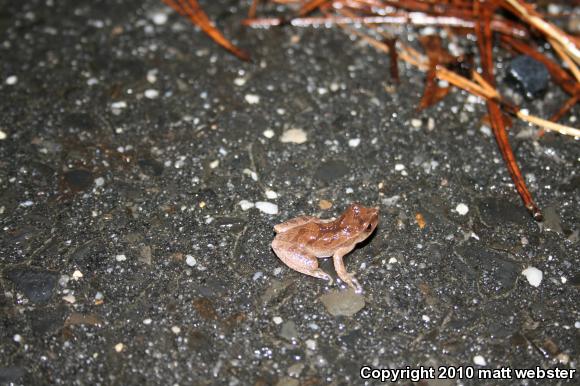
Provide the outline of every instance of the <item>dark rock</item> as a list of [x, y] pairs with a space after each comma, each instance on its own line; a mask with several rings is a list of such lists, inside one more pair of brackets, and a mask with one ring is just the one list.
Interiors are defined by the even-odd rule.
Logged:
[[14, 283], [17, 289], [25, 294], [33, 303], [42, 304], [48, 303], [51, 298], [58, 279], [58, 273], [47, 271], [39, 268], [27, 267], [17, 267], [7, 270], [5, 273], [5, 277]]
[[342, 177], [349, 173], [349, 168], [346, 163], [340, 160], [330, 160], [320, 165], [315, 174], [315, 178], [325, 184], [329, 184]]
[[66, 184], [72, 191], [77, 192], [86, 190], [92, 186], [94, 178], [93, 174], [89, 171], [82, 169], [74, 169], [69, 171], [64, 174], [64, 180]]
[[514, 223], [522, 226], [531, 223], [533, 220], [521, 203], [515, 204], [505, 200], [493, 199], [486, 199], [481, 201], [478, 206], [482, 221], [486, 224], [491, 226], [498, 225], [505, 223]]
[[44, 336], [53, 334], [60, 330], [64, 325], [66, 312], [66, 306], [60, 305], [55, 308], [47, 308], [34, 310], [28, 313], [27, 315], [30, 324], [35, 335], [40, 336]]
[[525, 94], [530, 99], [541, 96], [547, 88], [549, 79], [549, 73], [543, 64], [528, 56], [524, 55], [520, 55], [511, 60], [509, 67], [509, 76]]
[[25, 374], [24, 368], [14, 366], [16, 367], [0, 367], [0, 384], [9, 383], [15, 383], [19, 381]]
[[163, 164], [153, 159], [142, 159], [138, 161], [138, 164], [144, 174], [152, 176], [160, 176], [163, 172], [164, 168]]

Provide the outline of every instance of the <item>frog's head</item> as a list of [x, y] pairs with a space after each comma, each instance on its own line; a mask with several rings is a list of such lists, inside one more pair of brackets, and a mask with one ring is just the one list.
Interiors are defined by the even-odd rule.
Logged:
[[366, 207], [354, 202], [347, 209], [345, 217], [348, 223], [356, 229], [358, 234], [364, 235], [364, 238], [368, 237], [375, 229], [377, 227], [379, 219], [379, 207]]

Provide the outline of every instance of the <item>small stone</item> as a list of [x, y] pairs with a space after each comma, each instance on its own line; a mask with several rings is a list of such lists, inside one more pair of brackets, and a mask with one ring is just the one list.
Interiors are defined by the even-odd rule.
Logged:
[[242, 200], [238, 203], [243, 211], [246, 211], [255, 206], [255, 204], [249, 201], [245, 200]]
[[75, 296], [71, 295], [67, 295], [61, 298], [63, 299], [63, 300], [71, 304], [73, 304], [77, 301], [76, 300]]
[[467, 214], [469, 210], [468, 206], [465, 204], [461, 203], [457, 205], [455, 209], [459, 215], [463, 215], [462, 216]]
[[217, 168], [219, 165], [219, 160], [216, 160], [212, 161], [209, 165], [210, 168], [213, 169]]
[[543, 64], [529, 56], [523, 55], [519, 55], [510, 61], [509, 66], [509, 77], [515, 82], [528, 98], [532, 99], [541, 96], [547, 88], [550, 77], [549, 73]]
[[319, 201], [319, 205], [320, 209], [325, 210], [330, 209], [332, 206], [333, 205], [331, 201], [325, 200], [324, 199]]
[[487, 364], [487, 363], [484, 357], [480, 355], [477, 355], [473, 357], [473, 360], [474, 364], [481, 366], [486, 366]]
[[125, 346], [123, 343], [119, 343], [117, 344], [116, 344], [114, 348], [116, 352], [120, 353], [121, 352], [124, 350]]
[[5, 83], [8, 85], [15, 85], [18, 81], [18, 77], [14, 75], [13, 75], [6, 77]]
[[159, 97], [159, 91], [154, 89], [148, 89], [144, 91], [144, 96], [149, 99], [155, 99]]
[[395, 171], [403, 171], [405, 169], [405, 165], [399, 163], [395, 165]]
[[143, 320], [143, 324], [147, 325], [151, 325], [152, 321], [152, 319], [151, 318], [147, 318]]
[[165, 25], [168, 19], [168, 15], [166, 13], [162, 12], [156, 12], [154, 13], [153, 13], [151, 18], [152, 18], [153, 23], [157, 25]]
[[195, 266], [197, 263], [197, 262], [194, 256], [190, 255], [186, 255], [186, 264], [191, 267]]
[[278, 206], [275, 204], [268, 202], [259, 201], [255, 203], [255, 207], [264, 213], [268, 214], [273, 215], [278, 213]]
[[317, 342], [315, 340], [309, 339], [305, 341], [306, 345], [307, 348], [312, 351], [315, 351], [317, 347]]
[[426, 322], [430, 322], [430, 317], [427, 315], [423, 315], [422, 318], [422, 320]]
[[273, 322], [278, 325], [282, 323], [283, 321], [284, 320], [280, 317], [278, 316], [274, 316], [276, 317], [273, 317]]
[[7, 134], [2, 130], [0, 128], [0, 140], [5, 140], [7, 138]]
[[284, 143], [290, 143], [301, 144], [306, 142], [307, 140], [307, 133], [303, 130], [298, 128], [298, 129], [294, 128], [296, 129], [290, 129], [286, 131], [285, 130], [280, 138], [280, 141]]
[[114, 102], [111, 104], [111, 108], [116, 109], [123, 109], [127, 107], [127, 103], [124, 101], [117, 101], [119, 102]]
[[239, 77], [234, 79], [234, 84], [239, 87], [244, 86], [246, 84], [247, 80], [248, 79], [241, 77]]
[[363, 296], [357, 293], [352, 289], [349, 289], [345, 291], [332, 291], [324, 295], [319, 298], [329, 313], [334, 316], [352, 316], [361, 310], [365, 305], [365, 300]]
[[522, 273], [526, 278], [529, 284], [535, 287], [537, 287], [540, 285], [543, 278], [543, 272], [540, 270], [532, 266], [530, 266], [522, 271]]
[[267, 190], [266, 189], [265, 194], [268, 199], [276, 199], [278, 198], [278, 194], [275, 192], [271, 190]]
[[253, 94], [246, 94], [245, 97], [246, 102], [252, 105], [257, 104], [260, 102], [260, 96]]
[[420, 128], [422, 125], [422, 121], [419, 119], [412, 119], [411, 121], [411, 125], [415, 128]]
[[354, 148], [358, 147], [361, 141], [361, 139], [359, 138], [353, 138], [355, 139], [351, 139], [348, 141], [348, 145], [353, 148]]
[[116, 261], [118, 262], [122, 262], [127, 260], [127, 259], [126, 255], [122, 254], [119, 254], [115, 256]]
[[79, 270], [75, 270], [72, 275], [73, 279], [76, 281], [83, 277], [82, 271], [81, 273]]
[[391, 257], [388, 262], [388, 264], [394, 264], [398, 262], [398, 260], [396, 258], [392, 257]]
[[17, 334], [13, 336], [13, 341], [19, 343], [22, 341], [22, 336], [18, 334]]
[[264, 131], [263, 134], [266, 138], [270, 139], [274, 137], [275, 136], [275, 132], [273, 130], [269, 129], [268, 129]]
[[178, 326], [172, 326], [171, 329], [172, 332], [177, 335], [181, 332], [181, 328]]

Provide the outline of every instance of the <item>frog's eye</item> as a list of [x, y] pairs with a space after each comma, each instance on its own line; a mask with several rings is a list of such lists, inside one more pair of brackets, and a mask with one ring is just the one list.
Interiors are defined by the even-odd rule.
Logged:
[[366, 231], [371, 231], [372, 229], [372, 225], [370, 222], [366, 228]]

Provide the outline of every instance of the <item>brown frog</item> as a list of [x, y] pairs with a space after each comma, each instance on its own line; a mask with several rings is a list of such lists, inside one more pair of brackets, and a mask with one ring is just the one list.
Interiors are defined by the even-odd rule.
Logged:
[[277, 234], [272, 243], [272, 248], [278, 257], [290, 268], [305, 274], [332, 282], [332, 278], [319, 268], [317, 258], [332, 257], [336, 272], [341, 280], [358, 292], [362, 292], [362, 288], [353, 275], [347, 272], [342, 258], [354, 249], [355, 245], [369, 237], [376, 228], [379, 218], [379, 207], [366, 207], [353, 202], [339, 218], [326, 220], [310, 216], [301, 216], [274, 226], [274, 230]]

